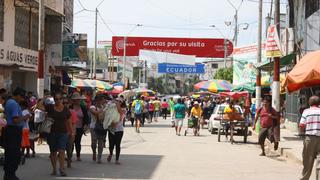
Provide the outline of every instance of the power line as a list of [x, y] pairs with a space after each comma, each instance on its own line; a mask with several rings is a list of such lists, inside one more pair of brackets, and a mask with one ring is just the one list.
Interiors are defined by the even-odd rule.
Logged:
[[99, 11], [98, 10], [98, 14], [101, 19], [103, 23], [112, 34], [115, 35], [115, 34], [111, 29], [104, 19]]
[[[259, 3], [259, 0], [247, 0], [248, 2]], [[271, 1], [263, 1], [264, 4], [270, 4], [273, 2]], [[288, 4], [285, 2], [280, 2], [280, 4]]]

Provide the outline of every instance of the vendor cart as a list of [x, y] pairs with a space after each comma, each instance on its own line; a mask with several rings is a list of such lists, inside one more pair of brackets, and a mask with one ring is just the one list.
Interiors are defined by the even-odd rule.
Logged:
[[[229, 132], [230, 134], [230, 141], [232, 145], [235, 141], [234, 140], [234, 135], [243, 136], [243, 142], [245, 143], [247, 142], [248, 130], [248, 123], [243, 119], [241, 114], [238, 113], [237, 117], [233, 116], [235, 117], [230, 118], [225, 115], [227, 114], [221, 113], [220, 115], [219, 122], [220, 120], [220, 125], [218, 128], [217, 135], [218, 133], [218, 142], [222, 141], [221, 140], [221, 136], [223, 133], [226, 137], [227, 139]], [[229, 130], [230, 132], [227, 131]]]

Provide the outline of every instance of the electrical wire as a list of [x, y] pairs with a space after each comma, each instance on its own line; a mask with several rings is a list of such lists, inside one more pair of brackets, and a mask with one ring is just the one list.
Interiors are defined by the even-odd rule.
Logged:
[[115, 35], [115, 34], [110, 27], [106, 22], [99, 11], [98, 10], [98, 14], [101, 19], [103, 23], [110, 32], [114, 35]]
[[[259, 3], [259, 0], [247, 0], [248, 2]], [[263, 1], [264, 4], [270, 4], [273, 2], [271, 1]], [[288, 4], [285, 2], [280, 2], [280, 4]]]

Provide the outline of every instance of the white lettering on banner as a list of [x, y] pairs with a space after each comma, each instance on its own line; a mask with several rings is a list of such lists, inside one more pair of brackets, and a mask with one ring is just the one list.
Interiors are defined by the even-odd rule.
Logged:
[[191, 68], [193, 67], [187, 68], [181, 68], [183, 67], [179, 68], [171, 68], [167, 67], [166, 70], [167, 73], [196, 73], [196, 68]]
[[18, 47], [14, 46], [10, 46], [3, 44], [5, 43], [0, 42], [0, 64], [8, 65], [12, 64], [16, 64], [22, 66], [23, 66], [26, 68], [30, 68], [30, 71], [37, 71], [38, 59], [38, 55], [37, 51], [34, 51]]
[[152, 41], [144, 40], [143, 42], [143, 46], [152, 47], [202, 47], [200, 48], [205, 47], [205, 43], [201, 42], [171, 42], [154, 41]]

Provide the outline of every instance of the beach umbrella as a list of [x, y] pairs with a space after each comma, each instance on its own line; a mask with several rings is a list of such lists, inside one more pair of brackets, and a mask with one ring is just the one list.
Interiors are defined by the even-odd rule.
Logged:
[[223, 92], [227, 92], [231, 91], [232, 87], [233, 87], [231, 83], [229, 81], [223, 80], [214, 79], [214, 80], [207, 81], [203, 81], [198, 83], [194, 85], [194, 88], [197, 90], [209, 91], [214, 93]]
[[75, 87], [74, 88], [78, 87], [93, 88], [93, 87], [90, 81], [88, 81], [84, 79], [74, 79], [73, 81], [72, 79], [71, 86], [71, 87]]
[[144, 88], [138, 88], [136, 89], [131, 90], [137, 95], [138, 95], [149, 96], [147, 97], [151, 96], [155, 96], [157, 94], [152, 90]]

